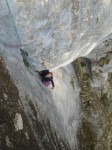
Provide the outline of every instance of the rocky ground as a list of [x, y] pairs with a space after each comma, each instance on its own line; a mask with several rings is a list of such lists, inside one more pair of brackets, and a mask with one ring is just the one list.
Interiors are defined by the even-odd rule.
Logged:
[[87, 56], [89, 58], [81, 58], [77, 59], [74, 63], [75, 71], [76, 69], [79, 84], [80, 88], [80, 94], [82, 109], [82, 122], [78, 132], [79, 149], [82, 150], [111, 150], [112, 148], [112, 118], [111, 120], [112, 112], [112, 40], [110, 39], [106, 41], [102, 44], [102, 45], [96, 48], [92, 53]]

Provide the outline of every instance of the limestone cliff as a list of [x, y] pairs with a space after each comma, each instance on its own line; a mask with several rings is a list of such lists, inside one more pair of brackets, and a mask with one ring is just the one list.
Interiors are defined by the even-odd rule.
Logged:
[[[22, 47], [26, 50], [40, 63], [44, 63], [45, 66], [52, 69], [67, 65], [75, 59], [81, 56], [84, 56], [94, 49], [98, 45], [106, 39], [108, 35], [112, 32], [112, 1], [110, 0], [53, 0], [55, 1], [49, 0], [9, 0], [5, 0], [0, 2], [0, 8], [1, 12], [0, 14], [1, 18], [1, 22], [0, 27], [2, 27], [1, 31], [2, 35], [0, 41], [6, 46], [12, 47], [12, 48], [16, 47], [20, 48]], [[11, 26], [13, 26], [13, 30], [9, 30], [12, 32], [16, 31], [16, 36], [19, 42], [11, 42], [10, 38], [6, 37], [8, 32], [7, 29], [8, 22], [11, 22]], [[5, 39], [7, 38], [7, 42]]]
[[[21, 143], [21, 139], [19, 137], [24, 133], [24, 129], [29, 125], [28, 134], [29, 130], [35, 141], [35, 143], [31, 143], [31, 147], [40, 147], [37, 149], [44, 150], [49, 149], [53, 150], [54, 149], [63, 149], [68, 150], [76, 148], [77, 143], [77, 139], [76, 135], [79, 122], [79, 114], [80, 110], [79, 99], [79, 89], [77, 83], [71, 83], [74, 76], [74, 70], [72, 65], [67, 66], [59, 69], [54, 72], [55, 89], [51, 90], [51, 87], [44, 87], [39, 76], [35, 71], [33, 67], [26, 64], [21, 55], [20, 51], [16, 53], [15, 49], [9, 52], [5, 51], [1, 51], [4, 63], [4, 69], [7, 73], [9, 78], [6, 80], [14, 82], [9, 83], [13, 85], [18, 92], [17, 96], [18, 102], [15, 98], [12, 104], [17, 102], [18, 106], [18, 109], [14, 105], [13, 109], [7, 105], [5, 99], [8, 95], [12, 95], [10, 101], [13, 100], [13, 94], [13, 89], [9, 88], [7, 91], [7, 87], [8, 85], [6, 81], [2, 79], [4, 72], [1, 72], [0, 79], [1, 77], [1, 83], [0, 87], [3, 88], [2, 85], [3, 84], [7, 92], [8, 93], [4, 95], [3, 103], [1, 103], [1, 110], [4, 103], [5, 107], [2, 112], [8, 116], [7, 108], [14, 113], [11, 117], [12, 117], [11, 124], [12, 130], [14, 134], [18, 134], [18, 130], [21, 130], [21, 134], [18, 135], [18, 142], [17, 140], [16, 144]], [[9, 145], [8, 148], [9, 149], [13, 148], [16, 149], [16, 145], [14, 145], [13, 136], [9, 132], [8, 140], [11, 141], [12, 145], [13, 146]], [[21, 145], [20, 149], [26, 149], [29, 139], [25, 139], [27, 143], [23, 143], [23, 146]], [[1, 126], [9, 126], [8, 122], [6, 125], [8, 119], [6, 119]], [[19, 112], [23, 111], [25, 118], [25, 122], [22, 114]], [[4, 134], [4, 138], [6, 138], [6, 131]], [[2, 98], [4, 93], [2, 91], [1, 98]], [[4, 133], [1, 129], [1, 135]], [[1, 138], [1, 142], [3, 146], [3, 141]], [[1, 70], [3, 70], [2, 65], [1, 66]], [[1, 115], [0, 118], [4, 118]], [[20, 108], [21, 111], [17, 110]], [[4, 147], [1, 148], [4, 150]]]
[[0, 57], [0, 150], [10, 150], [14, 149], [19, 150], [27, 149], [36, 150], [38, 147], [38, 145], [29, 125], [27, 118], [24, 112], [20, 103], [20, 100], [19, 93], [16, 86], [14, 84], [9, 74], [3, 61], [2, 57]]
[[[43, 111], [43, 115], [39, 116], [40, 112], [39, 113], [40, 109], [38, 104], [34, 104], [34, 100], [32, 99], [27, 95], [25, 95], [25, 98], [21, 98], [17, 86], [15, 85], [20, 83], [19, 82], [15, 84], [9, 72], [8, 71], [3, 59], [2, 60], [2, 56], [0, 56], [0, 108], [0, 150], [43, 150], [41, 149], [50, 150], [56, 149], [59, 150], [63, 150], [61, 149], [69, 150], [70, 148], [66, 135], [60, 136], [60, 133], [64, 132], [63, 131], [63, 126], [60, 122], [58, 113], [59, 113], [53, 105], [52, 106], [54, 110], [52, 111], [50, 107], [50, 105], [53, 103], [49, 104], [47, 98], [44, 104], [42, 104], [44, 109], [41, 106], [41, 112]], [[46, 114], [45, 115], [45, 110], [44, 110], [47, 105], [48, 102], [49, 108], [47, 113], [57, 113], [54, 115], [56, 122], [55, 120], [54, 124], [58, 124], [61, 127], [57, 127], [57, 125], [52, 126], [52, 119], [53, 118], [49, 119], [50, 115], [52, 116], [52, 114]], [[55, 128], [61, 128], [62, 130], [59, 134]], [[42, 97], [43, 96], [40, 96], [40, 101]], [[25, 110], [25, 106], [27, 109], [29, 110]], [[25, 104], [22, 102], [25, 101]]]
[[[112, 0], [40, 0], [0, 0], [0, 53], [1, 57], [0, 64], [0, 87], [1, 91], [0, 96], [1, 103], [0, 104], [0, 143], [1, 149], [21, 149], [58, 150], [77, 150], [77, 131], [80, 119], [80, 98], [82, 101], [82, 127], [78, 134], [80, 142], [79, 149], [102, 149], [103, 146], [111, 149], [111, 131], [110, 126], [111, 122], [110, 118], [111, 110], [111, 52], [108, 51], [106, 47], [102, 49], [102, 42], [105, 41], [112, 32]], [[51, 87], [47, 88], [42, 84], [39, 74], [35, 72], [47, 68], [52, 70], [54, 75], [55, 87], [52, 91]], [[93, 50], [96, 46], [101, 44], [101, 47], [96, 48], [96, 53], [87, 56], [88, 58], [81, 58], [76, 61], [74, 67], [70, 63], [79, 57], [83, 57]], [[23, 58], [23, 55], [20, 51], [21, 48], [29, 54]], [[108, 46], [108, 41], [106, 41], [106, 45]]]
[[112, 39], [108, 39], [110, 40], [107, 40], [101, 45], [95, 49], [92, 53], [87, 56], [87, 58], [80, 58], [74, 63], [75, 67], [75, 70], [77, 67], [77, 72], [79, 83], [81, 89], [80, 91], [80, 95], [82, 106], [82, 123], [81, 127], [78, 132], [79, 144], [79, 149], [82, 150], [86, 149], [87, 150], [111, 150], [112, 148], [112, 118], [111, 120], [112, 112]]

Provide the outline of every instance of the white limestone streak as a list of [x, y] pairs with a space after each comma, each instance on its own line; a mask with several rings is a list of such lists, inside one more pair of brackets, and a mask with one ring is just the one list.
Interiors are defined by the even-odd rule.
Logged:
[[16, 113], [15, 116], [14, 121], [15, 131], [18, 131], [23, 129], [23, 121], [21, 115], [22, 114]]

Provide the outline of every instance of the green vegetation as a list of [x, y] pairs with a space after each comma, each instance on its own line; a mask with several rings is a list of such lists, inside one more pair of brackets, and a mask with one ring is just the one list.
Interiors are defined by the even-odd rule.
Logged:
[[23, 59], [23, 61], [26, 67], [29, 68], [30, 66], [29, 62], [28, 61]]

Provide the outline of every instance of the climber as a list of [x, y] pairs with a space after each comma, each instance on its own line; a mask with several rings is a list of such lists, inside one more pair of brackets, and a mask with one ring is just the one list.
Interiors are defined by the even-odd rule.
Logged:
[[46, 86], [47, 86], [51, 84], [52, 84], [52, 90], [54, 87], [53, 76], [52, 72], [49, 72], [49, 70], [44, 70], [40, 72], [39, 73], [40, 77], [41, 75], [42, 83]]

